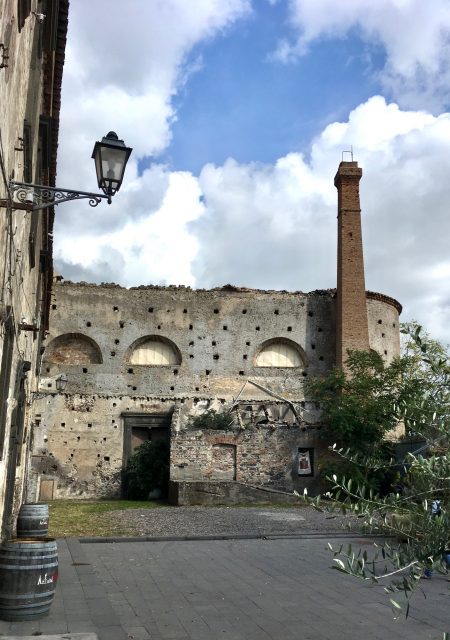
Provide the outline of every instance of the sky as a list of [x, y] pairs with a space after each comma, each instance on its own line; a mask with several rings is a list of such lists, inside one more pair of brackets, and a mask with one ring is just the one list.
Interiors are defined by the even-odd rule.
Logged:
[[55, 214], [55, 269], [69, 280], [95, 282], [115, 282], [124, 286], [181, 284], [201, 289], [230, 284], [265, 289], [309, 291], [336, 287], [337, 194], [333, 182], [340, 161], [354, 159], [362, 167], [361, 196], [366, 288], [394, 297], [403, 304], [402, 321], [416, 320], [436, 338], [450, 344], [450, 0], [252, 0], [94, 0], [77, 0], [70, 3], [68, 43], [64, 70], [57, 186], [98, 191], [91, 156], [94, 143], [112, 130], [133, 149], [122, 186], [110, 207], [104, 202], [92, 209], [86, 201], [64, 204]]

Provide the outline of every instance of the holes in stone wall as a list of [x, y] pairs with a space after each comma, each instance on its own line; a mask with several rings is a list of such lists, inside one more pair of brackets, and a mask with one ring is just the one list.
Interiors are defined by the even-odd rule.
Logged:
[[195, 391], [198, 392], [199, 391], [199, 387], [195, 387]]
[[218, 314], [219, 313], [219, 309], [214, 309], [214, 314]]
[[189, 357], [190, 359], [194, 359], [194, 355], [192, 354], [190, 354]]
[[174, 369], [173, 372], [174, 375], [178, 375], [179, 371], [178, 369]]
[[120, 340], [119, 339], [115, 339], [114, 342], [117, 346], [120, 342]]
[[104, 456], [104, 461], [108, 462], [110, 461], [110, 457], [108, 456]]
[[382, 324], [382, 320], [380, 318], [378, 321], [378, 324]]
[[225, 332], [228, 328], [228, 326], [227, 325], [223, 325], [223, 329]]
[[183, 309], [183, 314], [187, 314], [188, 310], [187, 309]]
[[137, 389], [137, 387], [136, 386], [132, 386], [132, 391], [136, 391]]
[[118, 312], [119, 310], [119, 308], [117, 306], [113, 306], [113, 310], [114, 312]]
[[63, 427], [63, 429], [66, 425], [66, 423], [65, 422], [61, 422], [61, 427]]
[[82, 370], [83, 373], [88, 373], [88, 369], [85, 367], [83, 367]]
[[317, 330], [319, 333], [323, 331], [324, 330], [320, 327], [319, 326]]
[[302, 374], [303, 377], [307, 377], [307, 375], [308, 375], [306, 371], [303, 371]]
[[119, 321], [119, 326], [120, 328], [124, 328], [124, 323], [125, 325], [124, 321]]
[[255, 329], [256, 331], [260, 331], [260, 326], [256, 326]]
[[251, 342], [250, 344], [250, 341], [246, 341], [246, 346], [250, 346]]
[[175, 387], [173, 386], [171, 386], [170, 389], [172, 391], [174, 391]]
[[316, 346], [315, 344], [311, 344], [311, 349], [314, 350], [315, 350]]
[[219, 360], [219, 354], [214, 354], [213, 357], [214, 360]]
[[91, 327], [92, 325], [91, 321], [87, 321], [86, 324], [87, 327]]
[[314, 315], [312, 311], [308, 311], [308, 315], [309, 317], [313, 317], [313, 315]]
[[148, 310], [149, 313], [153, 313], [154, 309], [153, 307], [149, 307]]
[[291, 332], [292, 330], [292, 326], [288, 326], [287, 329], [288, 332]]
[[246, 308], [245, 310], [244, 308], [242, 311], [242, 315], [243, 313], [245, 315], [247, 312]]
[[52, 310], [56, 310], [57, 309], [57, 305], [56, 304], [52, 304]]
[[77, 436], [77, 441], [80, 441], [81, 437], [79, 436]]
[[133, 368], [128, 368], [127, 373], [129, 374], [133, 374], [134, 372]]
[[110, 353], [111, 357], [113, 357], [117, 354], [116, 353], [115, 351], [111, 351]]
[[112, 405], [114, 407], [116, 407], [117, 405], [114, 401]]
[[189, 330], [193, 330], [193, 326], [191, 323], [189, 326]]
[[216, 344], [217, 344], [215, 340], [214, 340], [211, 342], [212, 346], [216, 346]]
[[48, 366], [46, 369], [47, 374], [48, 373], [50, 372], [50, 368]]
[[239, 370], [239, 375], [242, 376], [246, 375], [245, 374], [245, 372], [241, 370], [240, 372]]
[[243, 359], [246, 360], [248, 359], [248, 355], [247, 354], [243, 354]]
[[209, 376], [211, 372], [212, 371], [207, 369], [205, 372], [206, 376]]
[[88, 428], [92, 428], [92, 423], [88, 423], [87, 426]]
[[159, 330], [161, 330], [161, 325], [158, 325], [157, 328]]
[[319, 356], [319, 360], [322, 361], [324, 360], [324, 357], [323, 356]]
[[382, 333], [381, 336], [383, 339], [385, 337], [385, 333]]
[[386, 355], [388, 355], [388, 351], [386, 350], [384, 350], [384, 355], [388, 356]]
[[189, 344], [189, 346], [194, 346], [194, 341], [190, 341]]
[[277, 309], [275, 309], [274, 312], [275, 315], [279, 315], [279, 310]]
[[396, 327], [396, 323], [393, 323], [392, 327], [393, 326], [394, 329]]

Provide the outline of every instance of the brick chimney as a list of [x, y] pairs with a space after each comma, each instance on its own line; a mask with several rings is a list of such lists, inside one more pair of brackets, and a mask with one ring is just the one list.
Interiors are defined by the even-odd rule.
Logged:
[[343, 368], [347, 355], [347, 350], [369, 350], [368, 322], [365, 287], [364, 265], [361, 222], [361, 213], [359, 193], [359, 184], [362, 174], [362, 170], [355, 161], [340, 163], [334, 182], [338, 192], [338, 248], [337, 281], [336, 330], [336, 365]]

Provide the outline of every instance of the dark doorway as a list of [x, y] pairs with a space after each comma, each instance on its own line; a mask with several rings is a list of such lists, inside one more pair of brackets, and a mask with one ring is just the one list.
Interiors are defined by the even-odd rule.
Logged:
[[[129, 414], [123, 415], [124, 423], [124, 443], [123, 466], [125, 470], [129, 458], [139, 446], [148, 441], [155, 442], [162, 441], [170, 445], [170, 428], [172, 417], [172, 412], [165, 414]], [[167, 465], [169, 465], [170, 455], [170, 448], [168, 445], [167, 450]], [[123, 494], [126, 495], [126, 486], [122, 486]], [[163, 492], [163, 494], [167, 493], [167, 486]]]

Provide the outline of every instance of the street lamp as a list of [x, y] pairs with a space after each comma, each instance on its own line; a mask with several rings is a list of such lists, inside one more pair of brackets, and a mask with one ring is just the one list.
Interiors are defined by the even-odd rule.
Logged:
[[96, 142], [93, 150], [92, 157], [95, 163], [98, 185], [108, 197], [108, 203], [111, 203], [111, 197], [119, 190], [122, 183], [126, 165], [132, 149], [125, 146], [123, 140], [119, 140], [116, 132], [109, 132], [100, 142]]
[[60, 393], [64, 391], [66, 387], [68, 380], [67, 376], [63, 373], [57, 377], [55, 382], [56, 388], [56, 390]]
[[59, 204], [63, 202], [89, 198], [89, 205], [95, 208], [104, 198], [111, 205], [111, 197], [119, 190], [122, 183], [126, 165], [132, 149], [125, 146], [123, 140], [119, 140], [116, 132], [109, 132], [100, 142], [96, 142], [92, 155], [96, 168], [98, 185], [104, 194], [86, 192], [62, 188], [11, 181], [9, 185], [10, 200], [0, 200], [0, 206], [6, 207], [12, 204], [12, 208], [36, 211], [42, 210]]

